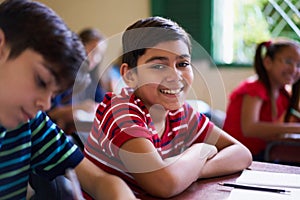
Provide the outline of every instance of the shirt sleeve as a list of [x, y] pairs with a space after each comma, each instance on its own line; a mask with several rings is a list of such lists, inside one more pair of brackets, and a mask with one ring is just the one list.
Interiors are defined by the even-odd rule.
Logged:
[[264, 100], [268, 100], [269, 98], [268, 92], [267, 91], [264, 85], [259, 81], [245, 81], [241, 83], [240, 86], [235, 89], [230, 96], [230, 99], [234, 99], [237, 97], [235, 96], [244, 95], [249, 95], [253, 97], [257, 97]]
[[151, 134], [148, 127], [147, 122], [147, 118], [142, 111], [137, 105], [133, 103], [128, 102], [118, 104], [110, 108], [104, 113], [96, 113], [97, 121], [94, 122], [92, 133], [95, 138], [97, 138], [98, 143], [108, 156], [114, 156], [118, 157], [119, 148], [127, 141], [133, 138], [144, 138], [151, 139]]
[[45, 113], [40, 112], [30, 123], [32, 134], [32, 147], [31, 164], [34, 171], [36, 173], [49, 178], [52, 179], [59, 175], [65, 174], [65, 170], [69, 168], [73, 168], [77, 166], [83, 159], [83, 155], [77, 146], [72, 143], [67, 137], [62, 130], [53, 123]]

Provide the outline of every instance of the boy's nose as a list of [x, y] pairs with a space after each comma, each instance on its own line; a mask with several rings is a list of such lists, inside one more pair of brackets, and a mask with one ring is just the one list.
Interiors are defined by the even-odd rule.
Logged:
[[36, 107], [37, 106], [39, 110], [46, 111], [50, 109], [51, 107], [51, 95], [44, 95], [37, 99], [36, 103]]
[[176, 80], [177, 81], [182, 79], [182, 75], [181, 71], [176, 68], [177, 67], [172, 68], [170, 67], [167, 74], [167, 79], [168, 81], [172, 81]]

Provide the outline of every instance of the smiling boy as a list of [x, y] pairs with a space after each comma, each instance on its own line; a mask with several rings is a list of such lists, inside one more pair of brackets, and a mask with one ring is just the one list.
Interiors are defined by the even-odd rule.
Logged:
[[174, 196], [183, 191], [197, 179], [218, 176], [237, 172], [249, 166], [251, 162], [251, 154], [247, 148], [210, 122], [208, 118], [192, 109], [185, 101], [193, 80], [193, 73], [191, 63], [191, 45], [189, 35], [173, 21], [159, 17], [150, 17], [138, 21], [127, 28], [122, 37], [123, 49], [123, 62], [120, 71], [128, 87], [123, 89], [121, 94], [107, 93], [103, 102], [99, 105], [95, 118], [93, 127], [85, 147], [86, 157], [104, 170], [122, 177], [138, 196], [146, 193], [163, 198]]
[[74, 168], [82, 188], [96, 199], [135, 199], [134, 195], [123, 181], [115, 176], [110, 175], [99, 169], [83, 156], [79, 148], [70, 142], [61, 129], [54, 124], [44, 112], [50, 108], [51, 98], [60, 92], [72, 86], [76, 76], [82, 81], [82, 85], [90, 79], [85, 72], [86, 63], [84, 61], [86, 56], [84, 47], [76, 35], [69, 30], [62, 20], [52, 10], [37, 2], [24, 0], [9, 0], [0, 3], [0, 199], [25, 199], [29, 175], [32, 172], [50, 180], [60, 175], [64, 175], [67, 169]]

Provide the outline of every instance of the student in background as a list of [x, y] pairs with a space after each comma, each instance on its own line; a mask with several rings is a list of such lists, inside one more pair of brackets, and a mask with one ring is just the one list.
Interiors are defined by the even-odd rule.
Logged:
[[83, 156], [78, 147], [71, 143], [61, 129], [51, 121], [44, 111], [48, 110], [51, 105], [51, 98], [58, 93], [72, 86], [76, 76], [80, 77], [83, 85], [89, 78], [84, 64], [80, 67], [86, 57], [86, 53], [82, 44], [77, 36], [69, 30], [62, 20], [53, 11], [42, 4], [34, 1], [20, 0], [7, 0], [0, 3], [0, 134], [0, 199], [25, 199], [29, 176], [31, 172], [50, 180], [60, 175], [65, 174], [67, 169], [74, 169], [82, 188], [96, 199], [135, 199], [134, 195], [122, 180], [101, 170]]
[[85, 47], [88, 56], [89, 65], [88, 69], [91, 79], [91, 81], [84, 90], [81, 91], [74, 94], [72, 93], [72, 89], [68, 90], [61, 94], [55, 97], [52, 101], [52, 108], [47, 112], [51, 119], [55, 121], [66, 133], [70, 135], [77, 131], [74, 122], [74, 115], [76, 111], [80, 110], [89, 113], [94, 114], [98, 103], [102, 101], [106, 91], [100, 83], [99, 70], [100, 64], [106, 48], [105, 38], [100, 31], [94, 28], [83, 29], [78, 35]]
[[289, 92], [286, 90], [286, 86], [294, 84], [300, 77], [300, 47], [298, 43], [287, 39], [278, 39], [278, 40], [263, 42], [258, 44], [255, 55], [254, 66], [257, 76], [251, 77], [243, 82], [231, 93], [230, 97], [223, 129], [234, 137], [248, 147], [253, 155], [254, 160], [263, 161], [267, 141], [278, 138], [281, 134], [288, 133], [300, 133], [300, 123], [286, 123], [282, 122], [283, 117], [287, 111], [289, 106], [290, 96]]
[[[105, 73], [106, 73], [106, 75], [101, 77], [101, 85], [104, 85], [102, 86], [108, 89], [106, 90], [110, 92], [114, 92], [118, 93], [125, 84], [120, 73], [120, 66], [122, 63], [122, 56], [117, 57], [107, 69]], [[120, 55], [122, 54], [121, 52]]]
[[191, 63], [191, 45], [189, 35], [173, 21], [159, 17], [150, 17], [138, 21], [127, 28], [122, 37], [123, 51], [123, 56], [120, 73], [128, 87], [124, 88], [120, 94], [107, 93], [97, 110], [93, 127], [85, 147], [85, 156], [101, 168], [106, 170], [123, 178], [138, 195], [146, 193], [162, 198], [174, 196], [182, 192], [198, 179], [230, 174], [244, 169], [251, 164], [251, 154], [243, 145], [213, 124], [209, 120], [206, 116], [195, 111], [185, 101], [193, 80], [193, 73]]
[[106, 91], [108, 91], [104, 88], [103, 88], [99, 81], [101, 77], [100, 78], [99, 71], [100, 65], [106, 50], [106, 43], [104, 35], [97, 29], [95, 28], [87, 28], [82, 30], [79, 34], [79, 36], [84, 45], [88, 55], [89, 65], [89, 72], [92, 80], [88, 87], [79, 94], [76, 94], [75, 99], [75, 103], [77, 102], [81, 102], [87, 99], [90, 99], [98, 103], [102, 101]]

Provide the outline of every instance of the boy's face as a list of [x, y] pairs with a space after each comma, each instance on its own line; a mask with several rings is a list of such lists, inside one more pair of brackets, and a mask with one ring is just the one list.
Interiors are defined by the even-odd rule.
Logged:
[[[34, 51], [27, 49], [16, 58], [8, 60], [7, 57], [1, 56], [0, 59], [0, 89], [1, 93], [0, 98], [0, 124], [8, 129], [12, 129], [21, 124], [26, 122], [35, 116], [40, 109], [44, 111], [49, 109], [51, 105], [51, 99], [59, 89], [57, 85], [54, 77], [42, 56]], [[9, 50], [8, 49], [6, 54], [8, 55]]]
[[181, 107], [187, 95], [193, 80], [193, 73], [191, 63], [191, 59], [188, 47], [184, 42], [180, 40], [170, 41], [160, 43], [152, 48], [147, 49], [145, 53], [138, 59], [137, 66], [138, 64], [136, 75], [137, 77], [135, 94], [143, 101], [148, 109], [152, 106], [158, 104], [162, 106], [167, 110], [175, 110]]

